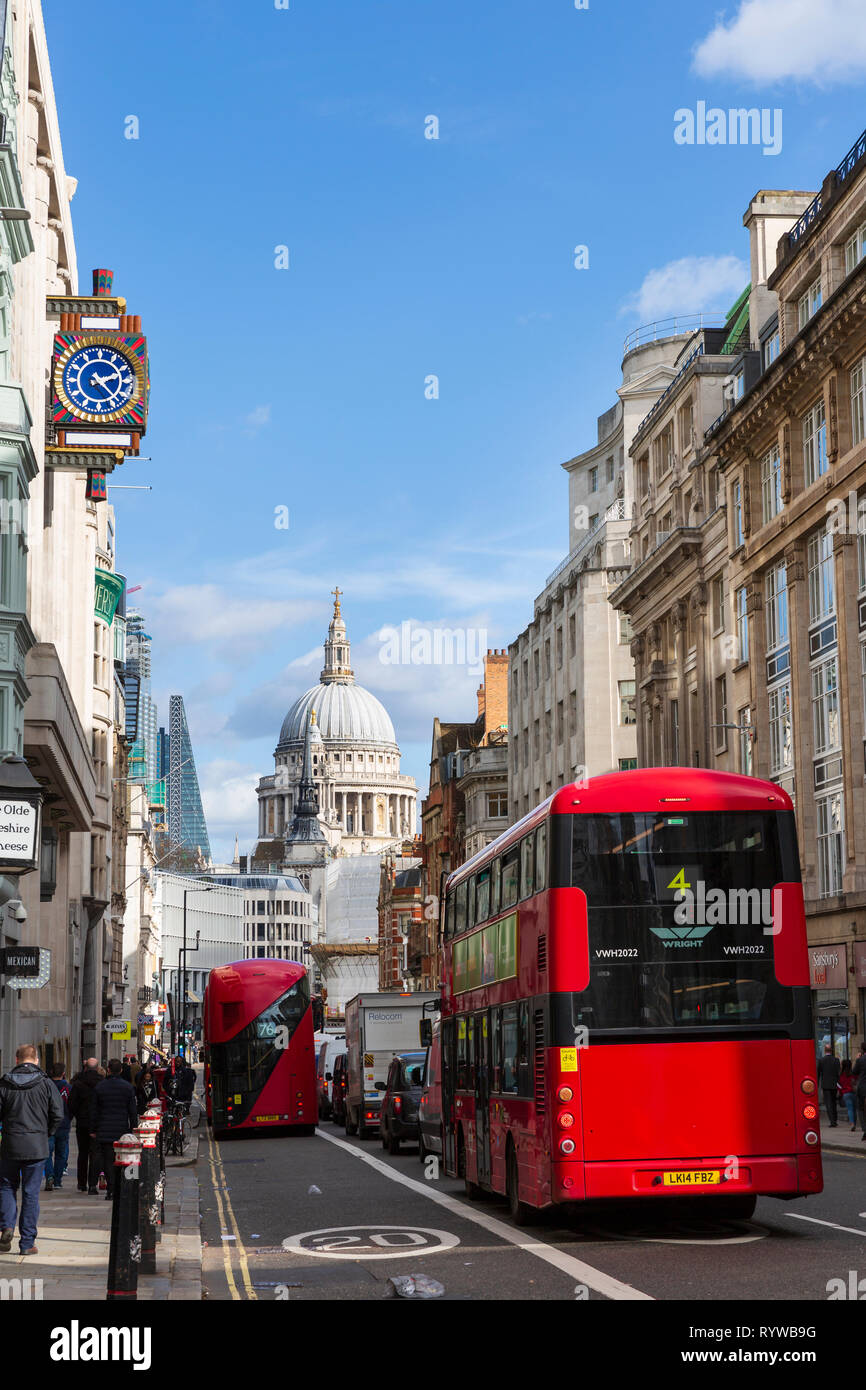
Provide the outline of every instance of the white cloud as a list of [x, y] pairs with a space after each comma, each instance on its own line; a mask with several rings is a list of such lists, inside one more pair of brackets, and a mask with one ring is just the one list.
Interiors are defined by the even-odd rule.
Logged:
[[245, 852], [257, 826], [257, 800], [255, 788], [263, 769], [256, 769], [247, 764], [225, 759], [216, 759], [205, 763], [198, 769], [200, 787], [212, 854], [215, 861], [230, 859], [236, 833], [240, 838], [241, 852]]
[[244, 422], [250, 432], [255, 432], [270, 423], [271, 411], [271, 406], [268, 404], [258, 406], [246, 415]]
[[[230, 592], [218, 584], [209, 584], [175, 586], [148, 600], [148, 621], [161, 642], [192, 644], [219, 641], [255, 640], [276, 630], [303, 623], [319, 612], [321, 604], [252, 596], [248, 597]], [[273, 589], [270, 576], [262, 574], [263, 586]]]
[[791, 79], [809, 81], [819, 85], [856, 80], [866, 74], [866, 17], [862, 0], [742, 0], [732, 21], [719, 20], [711, 32], [695, 47], [693, 68], [702, 77], [733, 76], [758, 83]]
[[721, 316], [744, 289], [750, 277], [747, 264], [732, 255], [717, 257], [686, 257], [649, 271], [639, 289], [626, 301], [620, 312], [638, 315], [642, 324], [680, 314], [685, 315], [718, 311]]

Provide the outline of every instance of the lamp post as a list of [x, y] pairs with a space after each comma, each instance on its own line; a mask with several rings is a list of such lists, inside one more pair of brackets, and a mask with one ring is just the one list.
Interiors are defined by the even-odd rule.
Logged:
[[216, 884], [201, 884], [197, 887], [183, 890], [183, 964], [181, 975], [180, 1042], [179, 1049], [184, 1057], [186, 1054], [187, 983], [187, 898], [190, 893], [197, 892], [208, 892], [220, 886]]

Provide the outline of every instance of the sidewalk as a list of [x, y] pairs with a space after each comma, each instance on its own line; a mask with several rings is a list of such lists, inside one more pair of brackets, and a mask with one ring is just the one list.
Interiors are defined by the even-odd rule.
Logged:
[[[76, 1190], [74, 1141], [62, 1190], [41, 1194], [36, 1256], [20, 1257], [17, 1228], [11, 1253], [0, 1253], [0, 1280], [17, 1279], [42, 1280], [41, 1296], [43, 1300], [105, 1301], [106, 1295], [112, 1205], [104, 1200], [104, 1192], [93, 1198]], [[201, 1300], [201, 1247], [198, 1182], [192, 1170], [198, 1154], [199, 1136], [195, 1131], [184, 1157], [166, 1159], [165, 1224], [157, 1249], [157, 1275], [138, 1275], [138, 1300]]]
[[820, 1130], [822, 1150], [830, 1152], [834, 1150], [859, 1154], [866, 1157], [866, 1142], [863, 1142], [861, 1129], [859, 1123], [853, 1133], [844, 1107], [840, 1107], [840, 1112], [837, 1127], [831, 1129], [822, 1105]]

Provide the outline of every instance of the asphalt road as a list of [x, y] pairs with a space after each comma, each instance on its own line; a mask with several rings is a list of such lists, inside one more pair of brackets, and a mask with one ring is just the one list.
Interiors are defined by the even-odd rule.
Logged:
[[752, 1222], [675, 1221], [660, 1212], [621, 1211], [553, 1213], [528, 1230], [515, 1229], [501, 1200], [468, 1201], [459, 1182], [426, 1177], [414, 1146], [392, 1158], [377, 1140], [348, 1139], [340, 1128], [325, 1122], [314, 1137], [239, 1135], [215, 1143], [210, 1135], [201, 1145], [198, 1167], [202, 1201], [205, 1289], [208, 1300], [372, 1300], [394, 1297], [390, 1276], [424, 1274], [444, 1285], [446, 1300], [684, 1300], [702, 1303], [775, 1300], [826, 1303], [835, 1279], [850, 1284], [850, 1270], [866, 1275], [866, 1156], [824, 1154], [825, 1193], [799, 1202], [760, 1201]]

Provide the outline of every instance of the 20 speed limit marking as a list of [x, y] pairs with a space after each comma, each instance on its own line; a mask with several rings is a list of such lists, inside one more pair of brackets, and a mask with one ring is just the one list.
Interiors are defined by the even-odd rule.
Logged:
[[331, 1228], [294, 1235], [283, 1240], [282, 1248], [287, 1251], [310, 1256], [334, 1259], [389, 1259], [440, 1253], [461, 1244], [457, 1236], [445, 1231], [411, 1226], [394, 1226], [377, 1224]]

